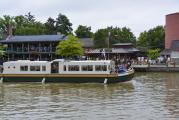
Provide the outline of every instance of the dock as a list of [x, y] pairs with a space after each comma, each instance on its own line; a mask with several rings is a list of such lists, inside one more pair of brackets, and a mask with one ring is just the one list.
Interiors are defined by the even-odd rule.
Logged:
[[145, 64], [147, 65], [132, 65], [132, 66], [136, 72], [179, 72], [179, 65], [149, 65]]

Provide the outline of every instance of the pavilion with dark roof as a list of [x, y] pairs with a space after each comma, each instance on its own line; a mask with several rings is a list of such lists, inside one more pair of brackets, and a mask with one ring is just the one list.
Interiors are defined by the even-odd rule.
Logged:
[[91, 57], [95, 57], [93, 58], [99, 57], [99, 60], [103, 55], [105, 52], [106, 57], [105, 55], [106, 59], [116, 59], [114, 60], [118, 59], [117, 60], [123, 59], [127, 60], [128, 59], [136, 58], [137, 53], [138, 53], [141, 51], [134, 47], [135, 46], [131, 43], [116, 43], [118, 44], [113, 44], [112, 47], [113, 48], [107, 49], [106, 48], [104, 52], [104, 49], [105, 48], [92, 49], [88, 52], [88, 56]]
[[[10, 36], [5, 39], [6, 40], [1, 40], [0, 43], [7, 45], [6, 52], [8, 62], [10, 60], [52, 60], [60, 57], [55, 54], [56, 48], [60, 41], [66, 40], [67, 38], [66, 36], [58, 34], [59, 35], [36, 35], [18, 36]], [[83, 48], [86, 50], [84, 51], [89, 51], [89, 49], [93, 47], [93, 40], [90, 38], [82, 38], [80, 39], [83, 45]]]
[[[67, 37], [63, 35], [59, 34], [56, 35], [37, 35], [17, 36], [10, 36], [5, 39], [0, 41], [1, 44], [5, 44], [7, 45], [6, 52], [6, 59], [7, 61], [14, 60], [52, 60], [60, 58], [60, 56], [55, 55], [56, 47], [59, 43], [60, 42], [67, 39]], [[105, 50], [106, 58], [107, 59], [114, 59], [112, 58], [118, 59], [125, 58], [123, 59], [132, 58], [136, 58], [136, 54], [140, 51], [134, 47], [132, 43], [118, 43], [111, 46], [113, 47], [107, 50]], [[88, 58], [95, 58], [93, 59], [99, 58], [101, 57], [102, 49], [104, 49], [104, 48], [93, 49], [94, 45], [93, 39], [91, 38], [80, 38], [80, 42], [81, 41], [85, 52], [85, 56]]]

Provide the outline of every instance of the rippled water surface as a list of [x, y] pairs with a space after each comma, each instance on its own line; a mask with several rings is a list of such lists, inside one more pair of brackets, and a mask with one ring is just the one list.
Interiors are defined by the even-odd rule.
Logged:
[[12, 83], [10, 84], [4, 83], [0, 85], [0, 119], [4, 120], [41, 120], [39, 119], [48, 120], [56, 120], [60, 119], [69, 120], [108, 120], [121, 120], [119, 119], [131, 120], [178, 120], [179, 116], [179, 73], [137, 73], [133, 79], [130, 83], [122, 83], [106, 85], [102, 84], [63, 84], [59, 83], [55, 84], [25, 83], [18, 84]]

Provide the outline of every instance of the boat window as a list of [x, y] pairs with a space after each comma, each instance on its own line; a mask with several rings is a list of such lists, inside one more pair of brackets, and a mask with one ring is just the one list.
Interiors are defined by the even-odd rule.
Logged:
[[79, 66], [77, 65], [69, 65], [68, 67], [68, 71], [79, 71]]
[[40, 66], [30, 66], [30, 71], [40, 71]]
[[93, 71], [93, 65], [83, 65], [82, 67], [81, 65], [81, 70], [84, 71]]
[[57, 62], [53, 62], [51, 65], [51, 73], [59, 73], [59, 63]]
[[107, 71], [107, 66], [105, 65], [96, 65], [95, 68], [96, 71]]
[[28, 66], [20, 66], [20, 71], [28, 71]]
[[63, 70], [66, 71], [66, 66], [65, 64]]
[[108, 66], [108, 70], [111, 70], [112, 69], [110, 65]]
[[42, 71], [46, 71], [46, 66], [42, 66]]

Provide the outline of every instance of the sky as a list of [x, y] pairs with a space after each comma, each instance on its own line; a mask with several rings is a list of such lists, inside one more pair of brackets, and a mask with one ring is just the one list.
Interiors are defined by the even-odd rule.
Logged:
[[148, 30], [159, 25], [165, 25], [165, 15], [172, 13], [179, 12], [179, 0], [0, 0], [0, 18], [4, 15], [12, 15], [10, 16], [24, 15], [31, 11], [32, 16], [34, 14], [37, 21], [45, 22], [49, 17], [56, 19], [59, 13], [66, 15], [70, 21], [73, 25], [74, 31], [80, 25], [91, 26], [93, 32], [97, 31], [98, 29], [105, 28], [108, 26], [119, 27], [126, 27], [130, 28], [133, 33], [138, 37], [141, 32]]

